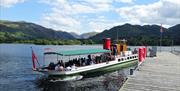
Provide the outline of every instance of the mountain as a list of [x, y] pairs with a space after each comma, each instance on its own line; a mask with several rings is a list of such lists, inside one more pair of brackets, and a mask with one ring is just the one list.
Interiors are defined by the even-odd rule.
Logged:
[[70, 32], [70, 34], [74, 37], [78, 39], [88, 39], [88, 38], [93, 36], [99, 33], [95, 32], [92, 32], [84, 33], [80, 35], [77, 34], [73, 32]]
[[81, 39], [81, 36], [78, 34], [74, 32], [69, 32], [73, 37], [77, 39]]
[[[71, 42], [69, 41], [63, 41], [63, 43], [62, 43], [58, 40], [69, 39], [81, 39], [86, 42], [86, 40], [83, 40], [88, 38], [91, 43], [102, 43], [102, 39], [104, 38], [108, 38], [108, 37], [112, 39], [112, 41], [117, 39], [125, 39], [128, 41], [128, 45], [159, 45], [160, 35], [160, 26], [156, 25], [142, 25], [144, 26], [127, 24], [116, 26], [108, 30], [104, 30], [104, 31], [100, 33], [92, 32], [79, 35], [75, 33], [70, 33], [62, 31], [56, 31], [52, 29], [46, 28], [42, 26], [32, 23], [26, 22], [20, 21], [22, 22], [16, 22], [0, 20], [0, 42], [6, 42], [10, 41], [12, 42], [17, 40], [46, 39], [50, 41], [48, 42], [52, 42], [51, 40], [55, 40], [58, 39], [57, 43], [54, 42], [51, 44], [67, 44]], [[174, 45], [180, 45], [180, 24], [178, 24], [169, 28], [163, 28], [164, 32], [162, 34], [162, 45], [171, 45], [173, 40]], [[80, 44], [80, 41], [74, 41], [75, 44]], [[40, 42], [44, 42], [43, 40]], [[22, 42], [24, 41], [19, 41]]]
[[91, 37], [97, 35], [95, 34], [99, 34], [96, 32], [87, 32], [89, 33], [85, 33], [80, 35], [82, 39], [87, 39]]
[[[101, 42], [103, 38], [111, 38], [112, 40], [121, 39], [126, 39], [130, 45], [159, 45], [160, 33], [160, 26], [156, 25], [146, 25], [142, 26], [138, 25], [124, 24], [125, 25], [116, 26], [108, 30], [104, 30], [104, 31], [90, 38], [91, 39], [97, 43], [103, 43]], [[164, 32], [162, 34], [162, 39], [163, 45], [170, 45], [172, 41], [173, 40], [174, 40], [174, 44], [179, 45], [180, 45], [180, 36], [179, 38], [180, 32], [180, 24], [176, 25], [167, 29], [168, 28], [163, 28]]]
[[46, 28], [42, 26], [32, 23], [26, 22], [16, 22], [0, 20], [0, 39], [6, 38], [17, 39], [75, 39], [72, 35], [66, 32], [62, 31], [56, 31], [52, 29]]

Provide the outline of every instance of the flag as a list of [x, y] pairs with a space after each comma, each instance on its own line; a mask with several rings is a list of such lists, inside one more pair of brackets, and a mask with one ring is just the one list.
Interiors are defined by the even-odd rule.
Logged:
[[36, 65], [35, 61], [37, 61], [38, 63], [39, 65], [39, 63], [36, 56], [31, 46], [32, 52], [32, 60], [33, 66], [33, 70], [36, 70]]
[[161, 25], [160, 32], [162, 33], [163, 32], [162, 23]]

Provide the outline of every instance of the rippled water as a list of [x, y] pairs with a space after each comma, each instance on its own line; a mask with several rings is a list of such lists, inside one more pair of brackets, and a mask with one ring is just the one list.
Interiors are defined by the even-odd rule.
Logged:
[[101, 46], [100, 45], [90, 46], [81, 46], [77, 45], [71, 46], [48, 46], [24, 44], [0, 44], [0, 91], [51, 91], [117, 91], [125, 80], [126, 80], [126, 78], [129, 74], [129, 69], [135, 67], [131, 67], [120, 70], [115, 72], [104, 74], [100, 76], [83, 78], [82, 80], [76, 81], [69, 81], [65, 82], [59, 81], [53, 81], [47, 80], [47, 78], [42, 74], [35, 72], [32, 71], [31, 52], [30, 46], [31, 47], [32, 46], [36, 53], [40, 62], [42, 62], [44, 48], [51, 48], [61, 50], [81, 49], [92, 48], [101, 48]]
[[85, 78], [81, 79], [83, 80], [75, 81], [70, 81], [64, 82], [60, 81], [54, 82], [48, 81], [50, 80], [42, 79], [42, 78], [36, 83], [39, 88], [41, 88], [41, 90], [50, 91], [117, 91], [126, 79], [126, 75], [129, 73], [125, 73], [123, 72], [128, 72], [129, 70], [125, 69], [127, 70], [123, 70], [110, 73], [95, 77]]

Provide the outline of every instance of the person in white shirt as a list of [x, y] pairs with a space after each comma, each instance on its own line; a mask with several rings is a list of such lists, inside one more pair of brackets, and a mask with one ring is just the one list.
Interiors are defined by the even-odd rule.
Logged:
[[76, 70], [76, 67], [74, 63], [71, 70]]

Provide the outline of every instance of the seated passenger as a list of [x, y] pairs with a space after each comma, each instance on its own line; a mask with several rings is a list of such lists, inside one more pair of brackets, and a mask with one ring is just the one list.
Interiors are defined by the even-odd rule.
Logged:
[[90, 65], [96, 64], [92, 61], [90, 61]]
[[135, 48], [133, 52], [133, 54], [137, 54], [138, 52], [136, 48]]
[[63, 61], [61, 59], [60, 65], [64, 67], [65, 67], [65, 65]]
[[70, 62], [65, 62], [65, 68], [69, 66], [70, 66]]
[[60, 65], [57, 65], [55, 68], [56, 71], [60, 71]]
[[60, 71], [64, 71], [64, 67], [62, 66], [60, 66]]
[[86, 63], [84, 62], [82, 62], [82, 66], [86, 66]]
[[75, 70], [76, 68], [75, 64], [74, 63], [71, 69], [71, 70]]
[[61, 64], [60, 61], [60, 59], [56, 65], [60, 65]]
[[50, 63], [48, 67], [49, 70], [55, 70], [55, 66], [54, 62], [50, 62]]
[[71, 71], [71, 67], [69, 65], [67, 68], [66, 66], [66, 71]]
[[69, 66], [72, 66], [73, 65], [73, 61], [71, 59], [69, 62]]

